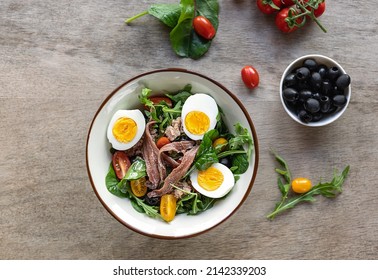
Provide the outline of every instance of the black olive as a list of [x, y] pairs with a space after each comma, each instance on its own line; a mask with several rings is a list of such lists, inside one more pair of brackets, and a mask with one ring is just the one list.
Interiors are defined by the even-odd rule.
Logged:
[[321, 96], [319, 92], [316, 92], [312, 93], [312, 98], [317, 99], [315, 100], [320, 100]]
[[336, 66], [332, 66], [334, 67], [329, 68], [327, 75], [327, 77], [331, 80], [336, 80], [339, 76], [341, 72], [340, 71], [338, 67]]
[[298, 113], [298, 115], [299, 119], [304, 122], [307, 123], [311, 122], [312, 120], [312, 115], [307, 112], [308, 111], [302, 110]]
[[347, 101], [346, 97], [343, 95], [335, 95], [333, 98], [333, 104], [336, 106], [341, 107], [345, 105]]
[[313, 87], [317, 89], [321, 88], [322, 84], [322, 79], [321, 75], [317, 72], [313, 72], [311, 75], [311, 77], [310, 82]]
[[328, 71], [328, 67], [325, 65], [320, 65], [318, 68], [317, 72], [319, 73], [322, 78], [325, 78], [327, 74]]
[[330, 110], [331, 106], [331, 101], [329, 97], [327, 96], [322, 96], [320, 99], [320, 108], [321, 112], [326, 113]]
[[306, 110], [311, 113], [315, 113], [319, 111], [320, 111], [320, 102], [316, 99], [312, 98], [308, 98], [310, 99], [307, 99], [305, 103], [304, 102], [305, 108]]
[[284, 99], [290, 102], [294, 102], [294, 101], [298, 100], [299, 96], [298, 92], [295, 89], [291, 88], [285, 88], [283, 91], [283, 95]]
[[323, 80], [322, 83], [322, 93], [325, 95], [329, 95], [333, 88], [333, 87], [331, 82], [327, 80]]
[[316, 112], [318, 113], [312, 114], [312, 121], [315, 122], [321, 120], [323, 118], [323, 114], [320, 112]]
[[146, 195], [144, 199], [146, 203], [147, 204], [151, 206], [156, 206], [160, 204], [160, 198], [158, 197], [151, 197], [151, 198]]
[[296, 80], [295, 74], [293, 73], [291, 73], [287, 75], [284, 80], [284, 84], [287, 88], [288, 87], [295, 85], [297, 81]]
[[310, 74], [310, 70], [306, 67], [301, 67], [297, 69], [296, 74], [296, 78], [301, 81], [301, 80], [305, 80], [309, 78]]
[[303, 66], [307, 68], [311, 71], [315, 71], [316, 70], [318, 66], [317, 62], [313, 59], [309, 59], [311, 58], [304, 60], [303, 65]]
[[224, 157], [222, 158], [221, 158], [219, 162], [224, 165], [228, 167], [229, 168], [233, 167], [232, 166], [232, 162], [230, 158], [228, 157]]
[[301, 90], [299, 93], [299, 99], [301, 102], [305, 102], [307, 99], [312, 97], [312, 92], [308, 90]]
[[344, 74], [340, 75], [337, 79], [335, 85], [336, 83], [337, 88], [341, 89], [345, 89], [346, 88], [350, 85], [351, 79], [349, 75], [347, 74]]

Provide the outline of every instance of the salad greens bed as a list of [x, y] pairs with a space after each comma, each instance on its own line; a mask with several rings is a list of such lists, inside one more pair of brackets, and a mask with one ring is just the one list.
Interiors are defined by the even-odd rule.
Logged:
[[[235, 134], [230, 133], [224, 121], [224, 114], [219, 107], [219, 113], [217, 117], [217, 123], [215, 128], [205, 133], [191, 167], [182, 179], [187, 181], [189, 175], [195, 168], [199, 170], [205, 170], [213, 164], [219, 162], [222, 158], [227, 157], [231, 160], [231, 165], [230, 169], [234, 175], [235, 181], [239, 179], [240, 174], [244, 173], [248, 168], [254, 146], [253, 140], [249, 131], [239, 123], [234, 124]], [[139, 212], [154, 218], [161, 218], [159, 211], [159, 206], [150, 205], [145, 197], [136, 197], [131, 190], [130, 181], [135, 180], [147, 176], [146, 169], [146, 164], [142, 157], [137, 156], [133, 161], [126, 174], [122, 180], [118, 180], [111, 162], [105, 180], [106, 186], [109, 192], [116, 196], [129, 199], [134, 209]], [[183, 104], [189, 96], [193, 94], [191, 91], [191, 85], [187, 85], [180, 91], [173, 93], [167, 93], [164, 95], [172, 100], [172, 108], [165, 101], [155, 104], [150, 100], [151, 89], [145, 88], [141, 91], [139, 98], [141, 105], [149, 109], [144, 111], [144, 113], [147, 119], [156, 121], [155, 125], [159, 135], [163, 134], [167, 126], [171, 124], [173, 120], [180, 116]], [[224, 199], [227, 195], [221, 198], [209, 198], [193, 190], [187, 191], [180, 189], [184, 194], [177, 202], [176, 214], [196, 215], [211, 208], [219, 199]], [[217, 137], [222, 137], [228, 140], [227, 148], [219, 146], [214, 147], [213, 142]]]

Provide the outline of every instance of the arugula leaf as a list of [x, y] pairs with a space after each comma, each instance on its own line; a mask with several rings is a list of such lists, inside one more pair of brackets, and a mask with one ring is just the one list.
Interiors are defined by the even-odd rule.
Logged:
[[311, 190], [305, 193], [300, 195], [296, 195], [288, 199], [290, 189], [291, 179], [291, 174], [287, 162], [280, 156], [276, 153], [272, 151], [277, 161], [282, 167], [283, 169], [276, 168], [275, 171], [279, 174], [278, 181], [278, 187], [282, 195], [281, 201], [277, 203], [274, 209], [267, 217], [269, 219], [274, 219], [276, 215], [294, 207], [298, 204], [304, 202], [315, 202], [315, 195], [321, 195], [328, 198], [334, 198], [338, 194], [342, 192], [342, 186], [350, 170], [350, 166], [346, 166], [346, 167], [339, 176], [335, 171], [332, 181], [323, 183], [321, 182], [314, 186], [313, 186]]
[[240, 123], [236, 123], [234, 126], [236, 135], [229, 140], [229, 146], [231, 150], [235, 150], [242, 149], [243, 145], [246, 144], [248, 145], [248, 153], [247, 151], [248, 163], [250, 160], [250, 158], [252, 154], [253, 146], [253, 141], [252, 137], [247, 128], [244, 128]]

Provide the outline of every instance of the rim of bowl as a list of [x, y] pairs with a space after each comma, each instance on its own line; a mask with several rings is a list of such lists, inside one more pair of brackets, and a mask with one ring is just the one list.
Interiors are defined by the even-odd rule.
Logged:
[[[192, 71], [180, 68], [163, 68], [142, 73], [131, 78], [119, 86], [106, 97], [97, 110], [92, 120], [88, 131], [86, 143], [86, 166], [89, 179], [92, 187], [97, 197], [105, 209], [119, 222], [128, 228], [142, 235], [160, 239], [167, 239], [171, 240], [176, 239], [181, 239], [194, 237], [207, 232], [221, 224], [233, 215], [238, 210], [248, 197], [254, 184], [257, 174], [259, 158], [259, 148], [256, 130], [249, 114], [241, 102], [233, 93], [220, 83], [211, 78], [210, 78], [205, 75]], [[174, 236], [162, 235], [147, 233], [137, 228], [118, 217], [103, 200], [97, 191], [89, 168], [88, 151], [88, 145], [93, 125], [99, 113], [107, 103], [111, 97], [117, 93], [124, 86], [135, 80], [145, 76], [157, 73], [163, 73], [166, 72], [177, 72], [189, 74], [200, 77], [218, 86], [232, 98], [242, 110], [247, 121], [251, 129], [251, 132], [254, 143], [254, 157], [255, 159], [252, 177], [249, 183], [248, 188], [239, 204], [235, 207], [231, 213], [226, 216], [220, 221], [214, 225], [208, 228], [195, 233], [179, 236]]]
[[348, 86], [346, 97], [347, 95], [347, 102], [343, 108], [334, 115], [330, 116], [327, 120], [323, 121], [313, 122], [306, 123], [301, 121], [295, 114], [288, 109], [283, 98], [283, 82], [288, 73], [293, 69], [295, 65], [304, 60], [308, 58], [314, 58], [314, 59], [318, 58], [329, 61], [329, 64], [332, 64], [336, 66], [341, 70], [343, 74], [348, 73], [344, 69], [338, 62], [331, 58], [324, 55], [316, 54], [309, 54], [300, 57], [291, 62], [286, 68], [281, 78], [280, 83], [280, 99], [283, 106], [287, 114], [295, 121], [305, 126], [312, 127], [319, 127], [327, 125], [335, 121], [340, 118], [347, 108], [349, 104], [351, 96], [351, 85]]

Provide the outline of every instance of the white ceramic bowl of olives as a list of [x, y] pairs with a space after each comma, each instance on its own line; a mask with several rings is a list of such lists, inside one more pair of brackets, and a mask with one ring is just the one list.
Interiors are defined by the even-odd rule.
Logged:
[[314, 127], [327, 125], [338, 119], [345, 111], [349, 103], [351, 96], [351, 78], [341, 66], [334, 60], [326, 56], [315, 54], [300, 57], [292, 62], [285, 70], [280, 81], [280, 98], [285, 110], [291, 118], [301, 124]]

